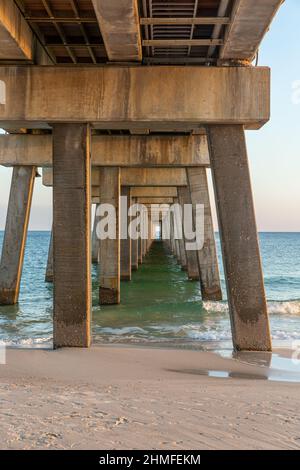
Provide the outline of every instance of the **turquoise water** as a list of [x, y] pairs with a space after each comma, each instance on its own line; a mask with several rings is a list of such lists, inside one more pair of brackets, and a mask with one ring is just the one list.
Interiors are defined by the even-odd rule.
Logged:
[[[227, 302], [202, 302], [198, 282], [187, 281], [186, 275], [177, 264], [175, 260], [164, 248], [162, 244], [156, 243], [144, 263], [134, 275], [132, 282], [122, 283], [121, 294], [123, 303], [119, 306], [99, 307], [97, 301], [98, 290], [97, 281], [97, 270], [93, 266], [93, 334], [95, 342], [156, 344], [187, 345], [194, 347], [215, 347], [221, 342], [230, 344], [231, 336]], [[42, 232], [30, 232], [27, 241], [19, 305], [11, 307], [0, 307], [0, 341], [9, 345], [24, 346], [52, 345], [52, 285], [44, 282], [50, 233]], [[261, 233], [260, 240], [269, 310], [271, 321], [272, 335], [275, 342], [300, 340], [300, 233]], [[221, 268], [222, 288], [226, 299], [224, 276]], [[0, 232], [0, 247], [4, 233]], [[220, 252], [219, 241], [217, 236], [218, 251]]]

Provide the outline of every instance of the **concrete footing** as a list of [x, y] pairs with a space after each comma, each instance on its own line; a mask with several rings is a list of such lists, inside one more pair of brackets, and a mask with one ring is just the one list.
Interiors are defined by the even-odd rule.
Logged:
[[248, 350], [267, 351], [271, 350], [271, 339], [260, 256], [254, 208], [248, 162], [246, 144], [243, 125], [229, 125], [227, 126], [209, 126], [208, 130], [211, 164], [218, 215], [223, 257], [231, 319], [233, 343], [236, 350]]
[[0, 305], [13, 305], [18, 302], [25, 247], [29, 220], [36, 169], [35, 167], [21, 167], [14, 167], [12, 178], [5, 232], [3, 243], [0, 267]]
[[90, 187], [91, 183], [90, 158], [90, 130], [89, 125], [82, 124], [54, 124], [53, 129], [53, 237], [54, 295], [54, 347], [88, 347], [90, 343], [91, 287], [91, 202]]

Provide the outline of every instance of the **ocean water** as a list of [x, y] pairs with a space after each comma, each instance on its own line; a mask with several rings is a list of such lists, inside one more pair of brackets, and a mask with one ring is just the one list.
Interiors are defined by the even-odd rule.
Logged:
[[[142, 266], [134, 273], [132, 282], [122, 282], [121, 291], [122, 304], [118, 306], [99, 307], [97, 299], [98, 292], [97, 275], [97, 268], [93, 266], [93, 342], [109, 343], [162, 344], [181, 347], [208, 348], [215, 349], [224, 344], [231, 345], [231, 333], [223, 270], [220, 257], [221, 274], [224, 302], [202, 302], [198, 282], [187, 281], [186, 275], [161, 243], [155, 243]], [[44, 282], [50, 234], [46, 232], [29, 232], [27, 241], [19, 304], [11, 307], [4, 306], [0, 307], [0, 342], [13, 346], [43, 347], [52, 345], [52, 306], [53, 286]], [[260, 233], [260, 241], [266, 288], [273, 340], [275, 345], [284, 344], [291, 346], [293, 341], [300, 340], [300, 233]], [[0, 232], [0, 248], [3, 240], [3, 232]], [[219, 238], [217, 234], [217, 247], [220, 256]]]

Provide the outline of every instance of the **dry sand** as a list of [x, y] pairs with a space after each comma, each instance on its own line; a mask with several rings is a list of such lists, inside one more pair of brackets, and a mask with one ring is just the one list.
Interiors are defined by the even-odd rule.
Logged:
[[[7, 366], [0, 365], [0, 449], [222, 449], [300, 449], [300, 384], [269, 381], [265, 379], [266, 369], [241, 363], [235, 360], [222, 358], [212, 353], [182, 350], [111, 347], [102, 346], [86, 350], [65, 350], [55, 351], [33, 350], [7, 350]], [[204, 375], [207, 368], [217, 371], [231, 371], [232, 378], [214, 378]]]

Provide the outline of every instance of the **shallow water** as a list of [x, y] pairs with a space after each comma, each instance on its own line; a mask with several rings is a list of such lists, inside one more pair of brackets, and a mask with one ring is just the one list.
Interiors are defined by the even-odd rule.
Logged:
[[[162, 244], [156, 243], [138, 272], [133, 273], [133, 280], [129, 283], [123, 282], [121, 288], [122, 304], [118, 306], [98, 307], [97, 269], [93, 267], [93, 329], [94, 341], [111, 343], [166, 344], [188, 347], [216, 349], [220, 347], [231, 347], [231, 336], [227, 302], [202, 302], [198, 282], [187, 281], [185, 272], [181, 271], [174, 258], [163, 248]], [[50, 234], [45, 232], [29, 232], [27, 243], [19, 304], [13, 307], [0, 307], [0, 341], [10, 345], [30, 346], [51, 344], [52, 336], [52, 302], [53, 286], [44, 282], [49, 240]], [[260, 239], [273, 340], [278, 344], [283, 341], [290, 347], [294, 340], [300, 340], [300, 233], [262, 233]], [[221, 269], [222, 288], [226, 299], [223, 270]], [[0, 231], [0, 246], [4, 235]], [[217, 236], [218, 250], [220, 254], [219, 240]]]

